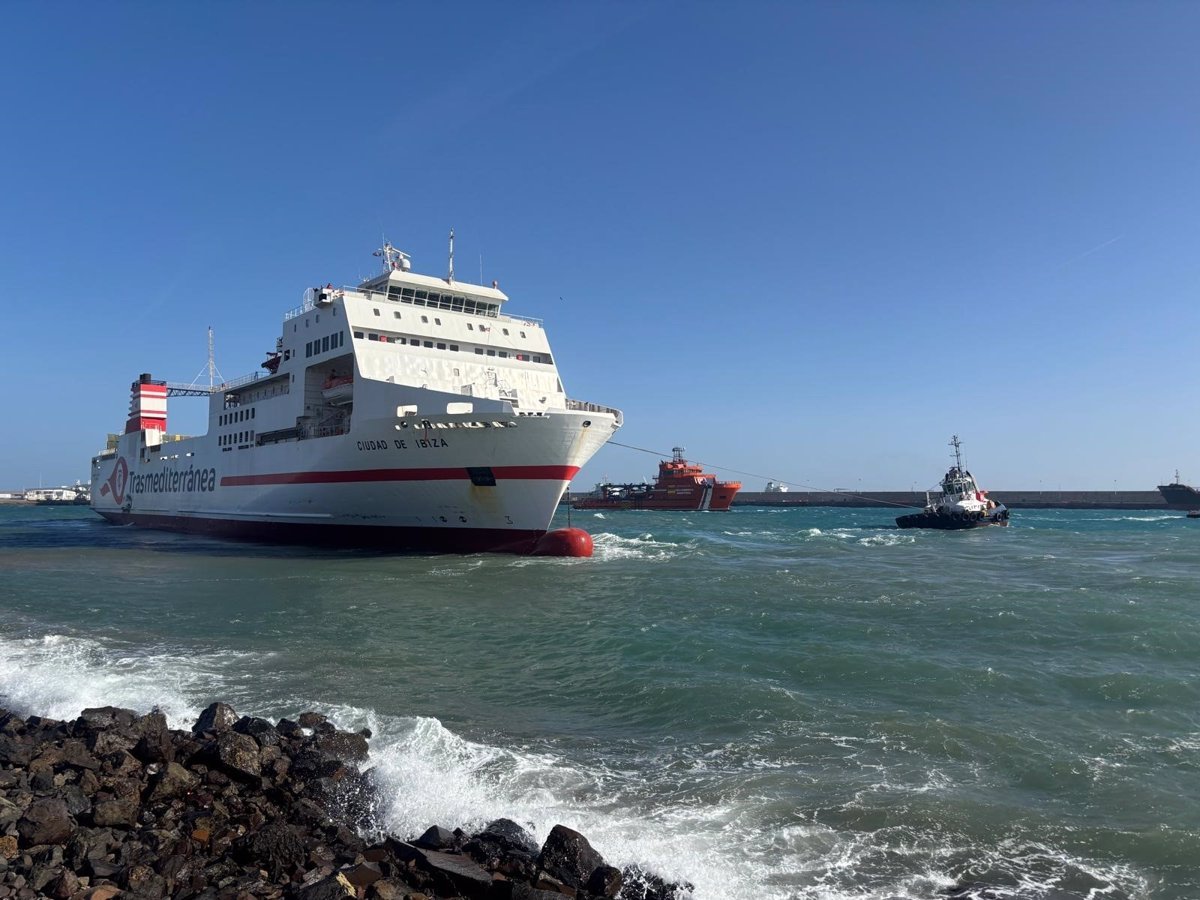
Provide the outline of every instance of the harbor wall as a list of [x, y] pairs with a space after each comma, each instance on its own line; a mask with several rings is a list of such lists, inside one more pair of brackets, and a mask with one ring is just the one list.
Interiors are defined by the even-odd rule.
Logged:
[[[1168, 509], [1159, 491], [1067, 491], [993, 490], [987, 494], [990, 498], [1011, 508], [1120, 509]], [[923, 508], [925, 504], [925, 493], [906, 491], [883, 492], [867, 491], [855, 494], [840, 492], [790, 492], [784, 493], [746, 492], [738, 492], [733, 502], [733, 506], [756, 506], [869, 507], [903, 506]]]

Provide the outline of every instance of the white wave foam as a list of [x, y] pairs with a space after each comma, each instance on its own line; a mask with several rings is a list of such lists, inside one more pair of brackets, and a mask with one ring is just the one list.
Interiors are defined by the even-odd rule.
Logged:
[[634, 559], [665, 560], [676, 556], [687, 546], [668, 542], [654, 540], [653, 535], [645, 534], [635, 538], [623, 537], [612, 533], [604, 532], [594, 536], [594, 557], [601, 560]]
[[0, 699], [15, 711], [61, 719], [74, 719], [84, 708], [111, 705], [147, 712], [156, 706], [166, 715], [172, 728], [190, 728], [202, 708], [191, 698], [203, 698], [220, 682], [220, 671], [260, 656], [225, 651], [199, 658], [191, 656], [184, 665], [178, 652], [144, 653], [76, 635], [50, 634], [40, 637], [0, 639]]

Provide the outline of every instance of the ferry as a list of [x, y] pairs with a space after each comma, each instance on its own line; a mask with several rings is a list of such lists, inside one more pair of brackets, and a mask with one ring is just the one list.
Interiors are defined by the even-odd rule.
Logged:
[[[235, 538], [427, 552], [494, 552], [578, 556], [591, 555], [591, 538], [582, 529], [547, 530], [570, 480], [623, 423], [620, 410], [568, 397], [541, 320], [506, 314], [500, 289], [455, 280], [451, 232], [449, 274], [444, 278], [413, 273], [410, 256], [387, 243], [373, 254], [382, 260], [382, 272], [352, 287], [309, 287], [300, 305], [284, 314], [281, 331], [259, 372], [213, 385], [173, 384], [142, 373], [133, 383], [129, 414], [123, 433], [110, 435], [106, 448], [91, 460], [91, 507], [111, 523]], [[168, 399], [185, 396], [208, 397], [207, 433], [195, 437], [168, 433]]]
[[955, 455], [955, 464], [942, 479], [940, 493], [936, 497], [926, 492], [926, 506], [922, 512], [898, 517], [896, 521], [899, 528], [922, 528], [946, 530], [958, 530], [989, 526], [1008, 526], [1009, 512], [1006, 507], [987, 497], [987, 492], [979, 488], [973, 476], [963, 465], [960, 439], [955, 434], [951, 442]]
[[637, 509], [672, 510], [727, 511], [742, 485], [738, 482], [720, 482], [715, 476], [705, 473], [701, 466], [688, 462], [684, 457], [684, 448], [674, 446], [672, 459], [660, 461], [658, 475], [653, 483], [646, 482], [634, 484], [599, 483], [592, 493], [574, 500], [572, 506], [576, 509]]

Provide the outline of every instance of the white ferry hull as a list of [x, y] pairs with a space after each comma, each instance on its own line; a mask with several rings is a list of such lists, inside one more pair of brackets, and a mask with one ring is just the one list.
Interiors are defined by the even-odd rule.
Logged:
[[143, 431], [122, 435], [114, 454], [93, 460], [92, 508], [110, 522], [177, 531], [256, 540], [440, 552], [532, 552], [547, 529], [570, 480], [616, 429], [616, 418], [608, 413], [560, 411], [541, 415], [498, 415], [484, 423], [472, 415], [424, 418], [401, 428], [396, 417], [365, 421], [348, 434], [223, 451], [208, 437], [188, 438], [145, 449]]

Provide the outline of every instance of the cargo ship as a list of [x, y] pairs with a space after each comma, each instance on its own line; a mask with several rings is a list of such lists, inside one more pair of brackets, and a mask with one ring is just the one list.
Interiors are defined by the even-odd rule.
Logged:
[[896, 523], [900, 529], [917, 528], [948, 530], [959, 530], [990, 526], [1008, 526], [1010, 513], [1005, 506], [987, 497], [987, 492], [979, 488], [973, 476], [963, 465], [960, 439], [954, 434], [951, 443], [955, 456], [955, 465], [951, 467], [941, 481], [939, 494], [926, 493], [926, 504], [922, 512], [898, 517]]
[[1200, 489], [1181, 483], [1178, 469], [1175, 473], [1174, 482], [1164, 485], [1158, 485], [1157, 488], [1167, 505], [1173, 509], [1200, 510]]
[[[301, 305], [284, 313], [281, 333], [258, 373], [205, 387], [170, 383], [143, 373], [133, 384], [129, 415], [122, 433], [110, 435], [106, 448], [91, 460], [91, 507], [111, 523], [235, 538], [428, 552], [500, 552], [589, 556], [592, 539], [579, 529], [548, 530], [557, 505], [574, 475], [623, 423], [620, 410], [567, 397], [541, 320], [506, 314], [500, 288], [464, 283], [454, 279], [451, 233], [449, 275], [444, 278], [412, 273], [410, 257], [387, 243], [373, 254], [382, 260], [382, 272], [352, 287], [316, 287], [305, 290]], [[196, 437], [168, 433], [167, 400], [183, 396], [208, 397], [207, 433]]]
[[674, 447], [672, 459], [660, 461], [658, 475], [653, 483], [599, 483], [591, 494], [576, 498], [571, 505], [576, 509], [627, 509], [725, 511], [729, 509], [742, 483], [718, 481], [715, 476], [704, 472], [701, 466], [688, 462], [684, 457], [684, 447]]

